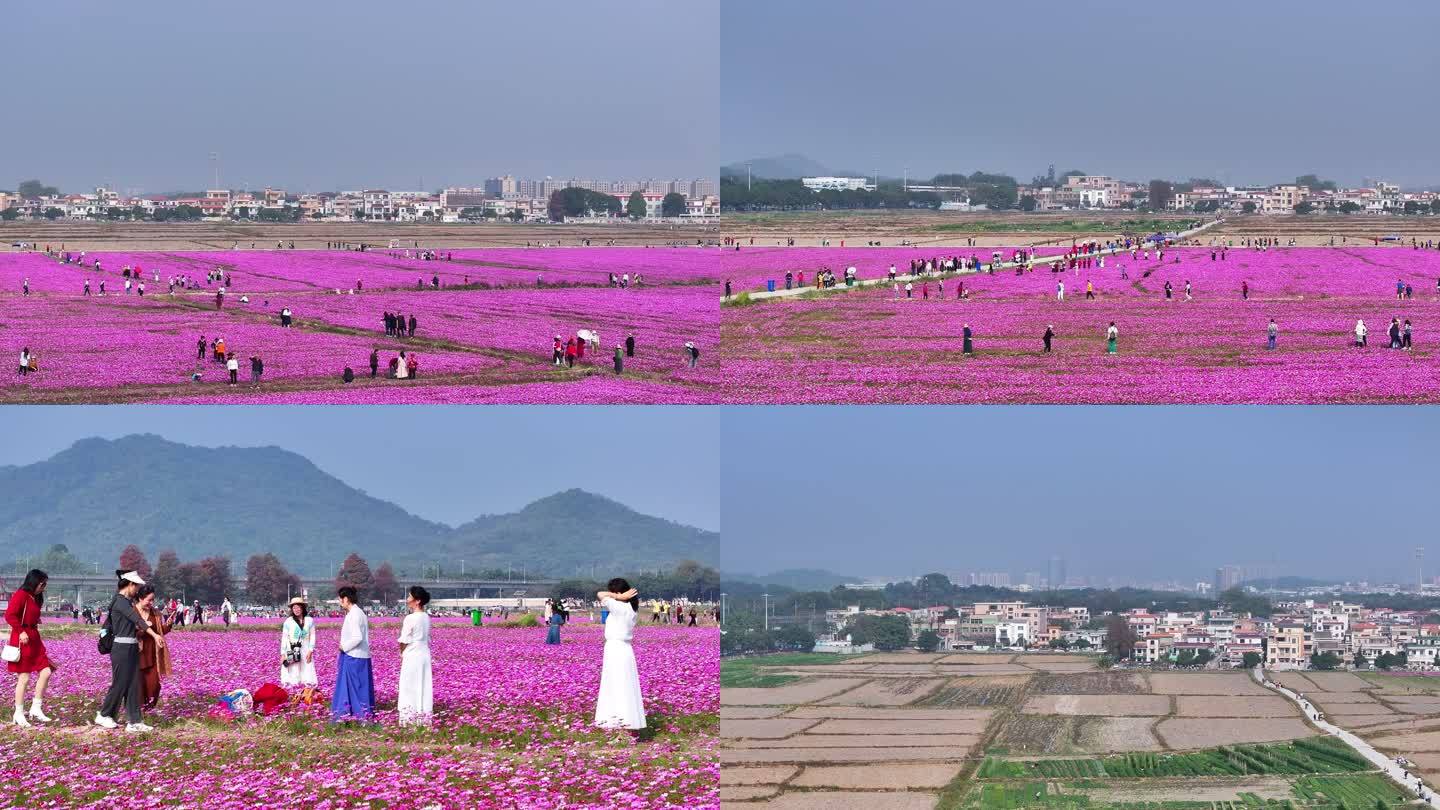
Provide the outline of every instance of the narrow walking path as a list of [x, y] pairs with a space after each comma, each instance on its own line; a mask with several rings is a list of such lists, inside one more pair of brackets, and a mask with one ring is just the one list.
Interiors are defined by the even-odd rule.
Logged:
[[1320, 718], [1320, 712], [1305, 698], [1293, 691], [1265, 678], [1261, 665], [1257, 665], [1252, 671], [1252, 677], [1264, 686], [1284, 695], [1299, 706], [1309, 722], [1327, 733], [1344, 741], [1408, 792], [1414, 793], [1428, 806], [1440, 808], [1440, 799], [1435, 792], [1394, 760], [1378, 751], [1366, 741], [1353, 733]]
[[[977, 269], [937, 273], [931, 276], [913, 275], [896, 275], [895, 283], [901, 284], [935, 278], [942, 279], [1012, 269], [1023, 264], [1042, 265], [1065, 258], [1065, 254], [1053, 254], [1044, 256], [1035, 256], [1027, 263], [1008, 261], [981, 263]], [[887, 277], [857, 280], [855, 284], [847, 286], [841, 281], [834, 288], [823, 289], [812, 286], [798, 286], [788, 289], [778, 288], [773, 291], [748, 291], [750, 300], [764, 300], [791, 297], [808, 293], [841, 292], [854, 289], [889, 284], [893, 282]], [[1224, 223], [1224, 219], [1217, 219], [1177, 234], [1177, 240], [1185, 240], [1210, 228]], [[1094, 253], [1086, 254], [1085, 258], [1114, 255], [1131, 251], [1131, 247], [1115, 247], [1100, 250]], [[959, 251], [936, 247], [935, 253], [950, 253]]]

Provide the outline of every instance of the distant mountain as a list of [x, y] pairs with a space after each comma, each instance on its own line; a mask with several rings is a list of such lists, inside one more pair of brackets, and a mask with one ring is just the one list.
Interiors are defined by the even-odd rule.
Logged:
[[296, 573], [317, 575], [334, 571], [343, 557], [354, 550], [375, 565], [387, 559], [403, 570], [441, 559], [464, 558], [471, 569], [525, 564], [530, 572], [563, 576], [594, 563], [598, 573], [667, 567], [687, 558], [712, 566], [718, 563], [719, 535], [639, 513], [606, 498], [574, 488], [542, 499], [513, 514], [484, 516], [455, 529], [412, 515], [396, 505], [370, 496], [324, 472], [302, 456], [279, 448], [199, 448], [171, 442], [152, 435], [136, 435], [114, 440], [84, 439], [42, 463], [0, 468], [0, 557], [8, 560], [41, 552], [60, 542], [82, 560], [110, 566], [125, 545], [135, 543], [154, 561], [160, 550], [174, 548], [183, 561], [224, 553], [240, 568], [251, 554], [271, 551]]
[[831, 170], [806, 156], [794, 153], [784, 155], [741, 161], [721, 167], [721, 176], [745, 178], [747, 169], [746, 163], [750, 163], [750, 173], [753, 178], [778, 179], [796, 179], [808, 176], [829, 176], [835, 174]]
[[780, 585], [799, 591], [828, 591], [839, 585], [857, 583], [861, 578], [836, 574], [829, 571], [818, 569], [785, 569], [762, 576], [724, 572], [722, 575], [725, 580], [760, 585]]

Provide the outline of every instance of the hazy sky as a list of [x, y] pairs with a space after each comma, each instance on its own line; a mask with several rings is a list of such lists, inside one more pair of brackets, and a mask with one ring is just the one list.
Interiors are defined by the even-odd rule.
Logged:
[[78, 0], [62, 3], [5, 3], [0, 19], [8, 68], [0, 142], [0, 189], [34, 177], [67, 190], [85, 190], [105, 181], [122, 190], [198, 190], [214, 183], [209, 153], [221, 154], [221, 183], [228, 187], [328, 190], [374, 186], [408, 189], [479, 183], [492, 174], [596, 178], [716, 176], [718, 161], [718, 0], [593, 2], [440, 2], [251, 0], [241, 3], [148, 0], [140, 3]]
[[1203, 176], [1233, 183], [1279, 181], [1312, 171], [1346, 183], [1374, 176], [1412, 184], [1440, 183], [1434, 145], [1440, 111], [1433, 102], [1440, 52], [1433, 41], [1440, 26], [1440, 5], [1429, 0], [1398, 0], [1364, 7], [1341, 0], [1216, 0], [1184, 4], [1131, 1], [959, 3], [948, 0], [800, 0], [724, 0], [721, 30], [723, 161], [728, 162], [792, 152], [806, 155], [834, 170], [929, 176], [941, 171], [1004, 171], [1026, 182], [1053, 162], [1059, 173], [1071, 168], [1132, 179]]
[[[719, 530], [719, 412], [712, 408], [617, 406], [568, 407], [240, 406], [111, 406], [12, 406], [0, 409], [8, 436], [0, 448], [0, 464], [27, 464], [46, 459], [84, 437], [114, 438], [136, 433], [152, 433], [177, 442], [205, 446], [276, 446], [298, 453], [343, 481], [427, 519], [454, 525], [482, 515], [514, 511], [534, 500], [575, 486], [605, 496], [645, 513], [712, 530]], [[400, 476], [393, 460], [404, 458]]]
[[1413, 546], [1428, 545], [1433, 569], [1440, 570], [1433, 504], [1440, 485], [1440, 409], [1420, 407], [1025, 407], [746, 409], [742, 418], [725, 417], [721, 430], [727, 451], [722, 460], [722, 508], [727, 523], [721, 558], [725, 571], [762, 574], [793, 567], [821, 568], [849, 576], [899, 578], [933, 571], [1044, 571], [1050, 555], [1064, 556], [1071, 576], [1209, 579], [1219, 565], [1278, 562], [1283, 573], [1353, 579], [1412, 576]]

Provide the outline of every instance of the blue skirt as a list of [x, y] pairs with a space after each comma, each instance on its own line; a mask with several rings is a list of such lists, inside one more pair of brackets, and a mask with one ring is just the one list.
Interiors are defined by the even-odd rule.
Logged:
[[549, 626], [546, 643], [552, 645], [557, 645], [561, 644], [560, 631], [561, 624], [557, 621], [552, 621]]
[[369, 658], [356, 658], [342, 652], [339, 656], [335, 689], [332, 704], [332, 719], [337, 722], [352, 717], [370, 721], [373, 717], [374, 695], [374, 688], [372, 662]]

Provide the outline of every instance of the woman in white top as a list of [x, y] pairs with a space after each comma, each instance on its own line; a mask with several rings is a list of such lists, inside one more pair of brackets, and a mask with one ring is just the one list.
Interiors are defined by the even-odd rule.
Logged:
[[422, 723], [433, 711], [433, 689], [430, 644], [430, 618], [426, 610], [431, 595], [422, 586], [411, 586], [405, 603], [411, 612], [404, 619], [399, 637], [402, 659], [399, 681], [397, 708], [401, 725]]
[[646, 721], [636, 661], [632, 644], [637, 615], [634, 607], [638, 593], [624, 578], [614, 578], [607, 585], [608, 590], [598, 592], [597, 597], [609, 613], [604, 625], [605, 646], [603, 654], [602, 671], [594, 722], [599, 727], [635, 730], [646, 728]]
[[280, 680], [281, 686], [292, 687], [303, 686], [316, 687], [318, 683], [314, 661], [314, 652], [316, 644], [316, 632], [314, 620], [308, 616], [308, 606], [304, 598], [298, 596], [291, 599], [288, 605], [290, 614], [282, 625], [280, 649], [282, 663]]

